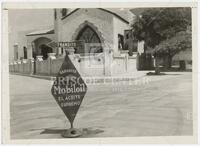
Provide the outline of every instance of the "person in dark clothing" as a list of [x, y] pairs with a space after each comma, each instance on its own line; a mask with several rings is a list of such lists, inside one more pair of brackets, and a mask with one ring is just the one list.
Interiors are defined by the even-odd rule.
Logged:
[[131, 36], [131, 34], [127, 34], [126, 37], [125, 46], [125, 50], [129, 50], [128, 54], [130, 55], [128, 56], [132, 56], [133, 54], [134, 42]]

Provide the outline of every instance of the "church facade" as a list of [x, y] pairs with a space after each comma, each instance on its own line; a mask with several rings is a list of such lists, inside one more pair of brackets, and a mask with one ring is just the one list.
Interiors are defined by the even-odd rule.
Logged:
[[[49, 75], [55, 75], [58, 71], [65, 55], [65, 50], [68, 50], [70, 58], [82, 76], [108, 76], [133, 72], [137, 71], [136, 59], [138, 54], [137, 49], [137, 42], [134, 42], [131, 31], [131, 25], [134, 21], [135, 15], [128, 9], [117, 9], [87, 8], [67, 9], [54, 9], [54, 27], [32, 32], [31, 32], [26, 35], [27, 41], [27, 55], [26, 53], [27, 59], [20, 63], [20, 65], [26, 64], [30, 68], [23, 67], [20, 72]], [[19, 61], [13, 63], [18, 67]], [[36, 61], [27, 61], [29, 60], [33, 60], [32, 57]], [[15, 70], [14, 66], [11, 70], [15, 71]], [[73, 43], [76, 45], [68, 45]], [[24, 68], [27, 71], [23, 71]]]

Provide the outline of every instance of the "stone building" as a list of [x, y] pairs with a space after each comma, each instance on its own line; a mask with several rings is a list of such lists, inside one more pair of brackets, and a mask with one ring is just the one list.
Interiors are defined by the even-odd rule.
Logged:
[[[35, 58], [36, 62], [32, 68], [34, 73], [39, 74], [46, 74], [51, 75], [57, 73], [65, 55], [65, 49], [70, 50], [70, 57], [72, 61], [76, 67], [83, 76], [107, 76], [137, 71], [136, 67], [137, 47], [134, 43], [130, 43], [134, 45], [124, 45], [131, 41], [131, 25], [134, 21], [135, 15], [128, 9], [116, 9], [90, 8], [86, 8], [68, 9], [65, 8], [61, 9], [54, 9], [54, 27], [28, 33], [26, 36], [27, 38], [27, 59]], [[81, 45], [68, 47], [64, 45], [58, 45], [59, 43], [61, 44], [66, 42], [76, 42], [74, 43], [80, 42]], [[129, 53], [131, 50], [131, 56]]]

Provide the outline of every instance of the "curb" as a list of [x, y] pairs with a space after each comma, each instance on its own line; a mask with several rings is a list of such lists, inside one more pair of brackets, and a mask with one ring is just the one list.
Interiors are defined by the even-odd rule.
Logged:
[[40, 79], [51, 80], [55, 78], [54, 76], [45, 76], [39, 75], [27, 74], [15, 73], [11, 72], [8, 74], [17, 75], [24, 76], [36, 78]]
[[[111, 76], [107, 77], [108, 76], [104, 77], [82, 77], [86, 84], [91, 84], [89, 85], [98, 84], [113, 84], [113, 83], [115, 84], [119, 82], [133, 82], [146, 76], [146, 74], [141, 76], [135, 77], [126, 76], [128, 77]], [[36, 78], [40, 79], [51, 80], [53, 81], [56, 77], [54, 76], [49, 76], [35, 75], [23, 74], [17, 73], [13, 73], [13, 72], [9, 74], [24, 76]]]

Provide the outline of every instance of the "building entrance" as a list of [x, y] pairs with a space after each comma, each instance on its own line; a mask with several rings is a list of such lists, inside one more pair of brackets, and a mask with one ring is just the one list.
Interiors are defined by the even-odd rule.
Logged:
[[43, 55], [43, 60], [46, 60], [48, 57], [48, 53], [52, 53], [53, 52], [52, 48], [44, 44], [40, 46], [41, 52], [42, 57]]

